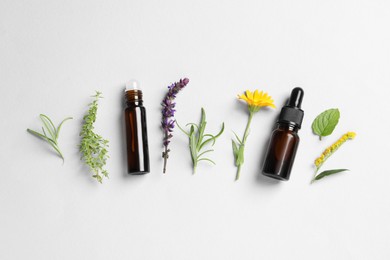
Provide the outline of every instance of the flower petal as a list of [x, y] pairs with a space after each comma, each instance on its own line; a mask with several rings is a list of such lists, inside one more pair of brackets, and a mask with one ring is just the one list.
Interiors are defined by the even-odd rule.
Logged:
[[246, 95], [248, 99], [249, 100], [253, 101], [253, 94], [250, 90], [246, 90]]

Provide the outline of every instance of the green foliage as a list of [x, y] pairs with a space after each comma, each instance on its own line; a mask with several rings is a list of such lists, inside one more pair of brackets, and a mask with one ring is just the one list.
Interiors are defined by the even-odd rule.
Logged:
[[327, 136], [331, 134], [335, 128], [339, 121], [340, 115], [340, 113], [338, 109], [328, 109], [316, 117], [312, 124], [312, 129], [315, 134], [319, 136], [321, 141], [323, 136]]
[[347, 169], [336, 169], [332, 170], [327, 170], [322, 172], [316, 176], [315, 177], [312, 181], [313, 182], [317, 180], [319, 180], [327, 176], [335, 174], [346, 171], [350, 171]]
[[250, 126], [253, 116], [256, 112], [257, 111], [249, 110], [249, 117], [245, 130], [244, 135], [242, 139], [239, 138], [237, 134], [233, 132], [236, 138], [236, 141], [232, 140], [232, 143], [233, 153], [235, 161], [235, 165], [237, 166], [236, 181], [239, 180], [240, 176], [241, 167], [244, 163], [244, 150], [246, 141], [249, 135]]
[[86, 115], [83, 117], [84, 121], [80, 135], [81, 137], [81, 142], [79, 148], [85, 163], [89, 166], [90, 170], [93, 172], [93, 176], [98, 182], [102, 183], [103, 176], [104, 177], [108, 178], [108, 172], [103, 168], [106, 164], [107, 159], [109, 158], [107, 149], [109, 141], [104, 139], [99, 135], [94, 132], [94, 124], [96, 120], [96, 116], [98, 107], [98, 100], [102, 97], [100, 92], [96, 91], [93, 102], [89, 104], [89, 109]]
[[43, 123], [43, 127], [42, 128], [43, 134], [42, 134], [30, 129], [27, 129], [28, 132], [40, 138], [41, 138], [51, 145], [51, 146], [57, 153], [62, 159], [64, 162], [64, 157], [58, 145], [58, 139], [61, 128], [64, 122], [68, 120], [73, 119], [72, 117], [68, 117], [63, 120], [56, 129], [51, 119], [47, 116], [43, 114], [40, 114], [40, 118]]
[[[239, 167], [244, 163], [244, 149], [245, 145], [241, 139], [239, 138], [237, 134], [233, 132], [236, 138], [236, 141], [232, 140], [233, 155], [234, 155], [235, 160], [235, 164], [238, 168]], [[244, 140], [246, 140], [249, 134], [249, 131], [246, 131], [244, 136]]]
[[205, 134], [205, 130], [207, 122], [206, 121], [206, 115], [204, 110], [202, 107], [201, 112], [201, 119], [199, 125], [192, 123], [187, 124], [186, 126], [191, 126], [189, 132], [181, 128], [179, 124], [177, 124], [179, 129], [188, 136], [189, 140], [189, 145], [193, 166], [194, 173], [196, 172], [197, 164], [201, 161], [207, 161], [215, 165], [215, 162], [208, 158], [204, 157], [205, 154], [214, 151], [213, 149], [209, 149], [204, 151], [201, 150], [210, 142], [212, 147], [215, 143], [216, 139], [223, 133], [224, 129], [224, 123], [223, 123], [220, 131], [217, 135]]

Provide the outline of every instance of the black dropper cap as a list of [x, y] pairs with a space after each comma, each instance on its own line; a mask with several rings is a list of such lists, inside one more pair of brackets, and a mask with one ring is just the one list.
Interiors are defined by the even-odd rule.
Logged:
[[285, 123], [295, 125], [296, 125], [300, 130], [304, 115], [304, 111], [301, 109], [301, 105], [304, 94], [304, 92], [302, 88], [297, 87], [292, 90], [291, 95], [287, 103], [282, 109], [279, 118], [277, 122], [280, 123]]

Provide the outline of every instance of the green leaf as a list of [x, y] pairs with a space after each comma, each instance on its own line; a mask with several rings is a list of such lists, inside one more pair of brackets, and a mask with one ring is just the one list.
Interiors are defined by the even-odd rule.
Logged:
[[208, 161], [215, 165], [217, 164], [212, 160], [207, 158], [200, 158], [202, 159], [198, 159], [198, 161]]
[[346, 171], [350, 171], [347, 169], [335, 169], [333, 170], [327, 170], [322, 172], [315, 177], [313, 181], [319, 180], [327, 176], [335, 174]]
[[42, 121], [46, 129], [50, 135], [52, 139], [56, 139], [56, 131], [55, 127], [53, 123], [46, 115], [42, 114], [40, 114], [41, 121]]
[[203, 152], [198, 155], [198, 159], [203, 155], [206, 153], [214, 151], [213, 149], [208, 149], [210, 150], [207, 150]]
[[244, 145], [240, 144], [238, 149], [236, 161], [236, 166], [242, 165], [244, 162]]
[[38, 137], [43, 138], [41, 139], [47, 140], [48, 138], [46, 136], [39, 133], [30, 129], [27, 129], [28, 132], [32, 134], [37, 136]]
[[238, 142], [238, 144], [242, 144], [242, 141], [241, 140], [235, 132], [233, 132]]
[[196, 162], [197, 160], [197, 147], [196, 136], [193, 125], [192, 127], [191, 125], [189, 140], [190, 140], [190, 145], [189, 143], [191, 156], [193, 162]]
[[323, 136], [327, 136], [331, 134], [337, 125], [339, 121], [340, 115], [340, 113], [338, 109], [328, 109], [316, 117], [312, 124], [312, 129], [314, 133], [320, 137], [320, 141]]
[[62, 126], [65, 121], [73, 119], [72, 117], [68, 117], [64, 119], [60, 124], [56, 130], [56, 138], [57, 140]]
[[233, 152], [235, 159], [237, 158], [238, 149], [237, 145], [234, 140], [232, 140], [232, 144]]
[[197, 147], [200, 147], [202, 143], [205, 129], [207, 123], [206, 122], [206, 116], [204, 108], [201, 108], [201, 119], [199, 124], [198, 137]]
[[176, 124], [181, 131], [189, 137], [189, 133], [182, 128], [177, 121], [178, 120], [175, 120]]

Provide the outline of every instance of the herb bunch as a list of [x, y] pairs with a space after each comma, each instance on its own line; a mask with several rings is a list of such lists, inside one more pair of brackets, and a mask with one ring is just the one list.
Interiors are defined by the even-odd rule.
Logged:
[[64, 157], [59, 147], [58, 143], [58, 139], [61, 128], [64, 122], [74, 118], [70, 117], [65, 118], [56, 128], [52, 121], [49, 117], [43, 114], [40, 114], [40, 118], [43, 124], [42, 130], [44, 134], [42, 134], [30, 129], [27, 129], [28, 132], [44, 140], [54, 149], [64, 162]]
[[216, 139], [223, 133], [224, 129], [224, 122], [222, 125], [220, 132], [216, 135], [209, 134], [205, 134], [205, 130], [207, 122], [206, 121], [206, 114], [204, 109], [202, 107], [201, 112], [201, 119], [199, 125], [192, 123], [187, 124], [186, 126], [191, 126], [189, 132], [186, 131], [177, 124], [179, 129], [188, 136], [189, 140], [189, 146], [192, 160], [193, 164], [193, 173], [196, 173], [197, 166], [200, 161], [207, 161], [215, 165], [214, 161], [208, 158], [204, 157], [204, 154], [214, 151], [213, 149], [209, 149], [205, 151], [201, 151], [206, 145], [212, 142], [211, 147], [215, 144]]
[[162, 102], [162, 120], [161, 124], [164, 135], [163, 140], [164, 152], [163, 150], [162, 156], [164, 159], [163, 173], [167, 172], [166, 171], [166, 167], [169, 156], [170, 149], [168, 149], [169, 144], [172, 137], [173, 137], [172, 133], [175, 125], [174, 114], [176, 110], [174, 109], [176, 104], [174, 101], [177, 95], [189, 82], [188, 78], [180, 79], [180, 81], [172, 84], [173, 85], [168, 86], [168, 91], [165, 97]]
[[102, 183], [103, 176], [104, 177], [108, 178], [108, 172], [103, 168], [106, 164], [107, 159], [109, 158], [107, 149], [109, 141], [103, 138], [99, 135], [94, 132], [94, 124], [96, 120], [97, 111], [98, 107], [98, 100], [103, 97], [101, 92], [96, 91], [93, 102], [89, 104], [89, 109], [86, 115], [83, 117], [84, 121], [80, 134], [81, 138], [81, 142], [79, 148], [82, 155], [81, 159], [83, 159], [93, 173], [92, 177], [96, 179], [98, 182]]

